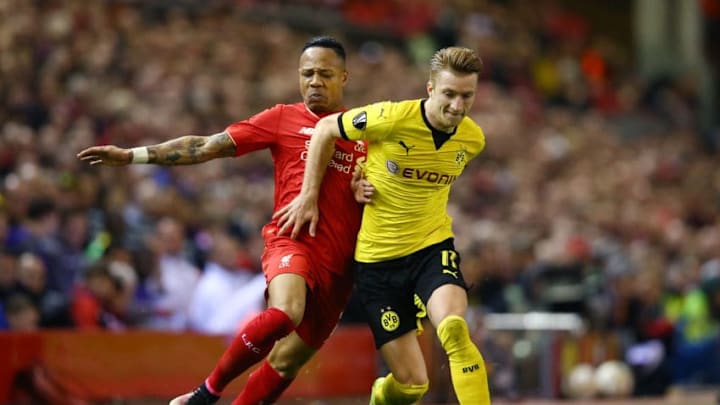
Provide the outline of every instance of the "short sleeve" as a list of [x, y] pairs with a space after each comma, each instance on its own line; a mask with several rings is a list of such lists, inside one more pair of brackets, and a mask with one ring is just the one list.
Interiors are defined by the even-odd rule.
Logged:
[[283, 105], [276, 105], [257, 114], [245, 120], [236, 122], [227, 127], [226, 131], [236, 145], [236, 155], [240, 155], [269, 147], [276, 143], [278, 128], [283, 112]]
[[371, 142], [376, 142], [382, 140], [391, 130], [395, 122], [392, 116], [392, 111], [394, 103], [385, 101], [351, 109], [343, 113], [338, 116], [338, 123], [341, 135], [344, 139], [351, 140], [365, 140]]

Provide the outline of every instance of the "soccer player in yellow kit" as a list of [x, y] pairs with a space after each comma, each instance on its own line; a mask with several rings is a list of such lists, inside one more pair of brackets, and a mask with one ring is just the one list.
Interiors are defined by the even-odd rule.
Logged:
[[446, 211], [450, 188], [470, 160], [483, 150], [485, 142], [482, 129], [466, 115], [474, 101], [481, 61], [473, 50], [460, 47], [449, 47], [437, 51], [430, 61], [430, 76], [427, 86], [428, 98], [395, 102], [380, 102], [329, 116], [319, 121], [310, 143], [302, 191], [290, 204], [276, 213], [283, 233], [292, 229], [291, 236], [296, 237], [307, 222], [313, 236], [319, 221], [318, 198], [323, 175], [334, 152], [333, 143], [336, 138], [367, 141], [369, 145], [365, 173], [374, 190], [371, 202], [365, 206], [356, 247], [356, 284], [368, 317], [376, 344], [391, 372], [387, 376], [378, 378], [372, 388], [370, 405], [411, 404], [421, 399], [428, 388], [428, 375], [417, 336], [421, 318], [428, 316], [449, 359], [453, 385], [460, 404], [483, 405], [491, 403], [484, 361], [477, 347], [471, 340], [464, 317], [467, 307], [467, 288], [460, 270], [460, 257], [455, 249], [451, 218]]

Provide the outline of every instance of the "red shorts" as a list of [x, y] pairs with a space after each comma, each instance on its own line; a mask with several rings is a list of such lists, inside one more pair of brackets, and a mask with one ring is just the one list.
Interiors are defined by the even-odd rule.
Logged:
[[319, 349], [335, 328], [352, 292], [353, 280], [352, 269], [339, 274], [314, 266], [306, 251], [300, 246], [287, 243], [275, 246], [266, 246], [262, 259], [263, 270], [268, 284], [276, 275], [289, 273], [298, 274], [304, 278], [309, 290], [307, 296], [304, 315], [302, 320], [295, 331], [304, 342], [311, 347]]

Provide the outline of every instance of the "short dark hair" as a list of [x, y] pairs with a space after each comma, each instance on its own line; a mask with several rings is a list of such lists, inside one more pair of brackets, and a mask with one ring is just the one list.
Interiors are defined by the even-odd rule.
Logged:
[[333, 50], [345, 63], [346, 59], [346, 53], [344, 48], [342, 44], [334, 38], [330, 36], [317, 36], [308, 40], [304, 45], [301, 51], [301, 53], [308, 49], [308, 48], [317, 47], [327, 48]]

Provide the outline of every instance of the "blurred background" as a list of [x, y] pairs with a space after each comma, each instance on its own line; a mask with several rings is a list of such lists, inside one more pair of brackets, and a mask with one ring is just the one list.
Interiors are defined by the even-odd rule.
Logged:
[[[649, 0], [590, 2], [551, 0], [435, 0], [179, 1], [0, 0], [0, 328], [12, 337], [61, 330], [231, 335], [241, 321], [262, 308], [264, 282], [260, 273], [261, 227], [269, 220], [273, 201], [273, 170], [269, 152], [188, 167], [133, 166], [125, 168], [89, 167], [74, 156], [89, 145], [114, 144], [125, 147], [156, 143], [185, 134], [209, 135], [275, 104], [298, 102], [297, 63], [301, 46], [314, 34], [334, 35], [348, 50], [346, 105], [424, 97], [428, 58], [440, 47], [457, 44], [476, 49], [485, 64], [471, 116], [484, 128], [488, 147], [454, 185], [450, 207], [472, 306], [468, 316], [488, 364], [493, 392], [498, 399], [555, 398], [598, 394], [567, 389], [568, 377], [579, 364], [595, 367], [609, 360], [620, 360], [632, 373], [633, 384], [623, 395], [661, 397], [678, 388], [714, 387], [720, 384], [720, 99], [720, 0]], [[430, 358], [435, 383], [428, 401], [453, 401], [443, 357]], [[362, 325], [363, 318], [353, 300], [342, 323]], [[4, 367], [9, 392], [16, 392], [15, 369]], [[24, 400], [31, 402], [38, 382], [26, 384]], [[4, 351], [12, 359], [25, 344]]]

